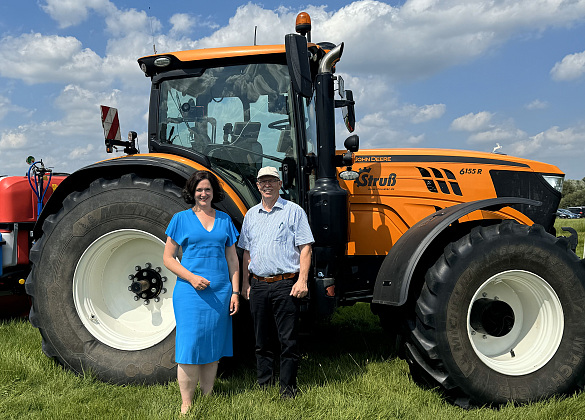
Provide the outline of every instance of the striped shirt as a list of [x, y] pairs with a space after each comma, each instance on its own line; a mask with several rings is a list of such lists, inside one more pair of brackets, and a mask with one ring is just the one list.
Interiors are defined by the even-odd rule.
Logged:
[[279, 274], [300, 272], [300, 246], [313, 243], [314, 239], [309, 226], [307, 216], [304, 210], [296, 204], [279, 197], [270, 212], [265, 211], [261, 203], [253, 207], [246, 213], [242, 226], [238, 247], [250, 252], [251, 261], [248, 268], [250, 272], [259, 276], [267, 277]]

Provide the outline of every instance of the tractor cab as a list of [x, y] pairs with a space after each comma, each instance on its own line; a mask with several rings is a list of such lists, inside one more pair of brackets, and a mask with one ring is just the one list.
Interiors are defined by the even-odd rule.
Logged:
[[[151, 110], [151, 119], [149, 138], [151, 150], [169, 152], [172, 148], [174, 154], [190, 157], [195, 154], [209, 161], [209, 166], [233, 185], [249, 207], [261, 200], [255, 182], [257, 171], [263, 166], [285, 167], [289, 171], [296, 171], [299, 165], [299, 156], [316, 154], [315, 136], [304, 134], [314, 132], [314, 105], [310, 100], [300, 101], [292, 94], [290, 80], [286, 63], [276, 63], [250, 63], [204, 67], [177, 77], [171, 72], [159, 75], [153, 92], [156, 108]], [[283, 193], [291, 200], [298, 201], [298, 183], [293, 180], [285, 185]], [[307, 121], [303, 126], [298, 126], [295, 113], [302, 113], [301, 121]]]
[[[333, 46], [310, 44], [303, 35], [289, 35], [286, 45], [219, 48], [178, 52], [140, 58], [139, 63], [146, 76], [152, 77], [149, 126], [149, 152], [170, 153], [194, 160], [215, 171], [233, 187], [247, 206], [251, 207], [260, 201], [260, 195], [255, 183], [257, 171], [263, 166], [274, 166], [280, 170], [283, 181], [282, 196], [307, 208], [308, 192], [315, 184], [319, 164], [318, 121], [316, 107], [318, 89], [315, 82], [319, 70], [318, 66]], [[344, 118], [353, 106], [353, 101], [345, 101], [346, 91], [339, 76], [335, 90], [339, 92], [339, 102], [328, 104], [332, 112], [335, 105], [345, 107]], [[332, 114], [322, 119], [329, 133], [334, 134], [335, 125]], [[301, 26], [305, 32], [307, 27], [305, 18]], [[330, 137], [333, 149], [335, 145], [334, 136]]]

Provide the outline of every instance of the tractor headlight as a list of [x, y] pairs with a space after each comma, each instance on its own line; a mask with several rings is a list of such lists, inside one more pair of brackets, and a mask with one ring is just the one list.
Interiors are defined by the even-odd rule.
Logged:
[[556, 190], [561, 193], [562, 193], [562, 189], [564, 180], [564, 176], [562, 175], [542, 175], [545, 180]]

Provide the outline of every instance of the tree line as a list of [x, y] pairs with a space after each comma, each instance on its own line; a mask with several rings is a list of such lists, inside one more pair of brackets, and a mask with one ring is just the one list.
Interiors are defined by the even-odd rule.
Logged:
[[573, 206], [585, 206], [585, 178], [579, 180], [565, 180], [563, 185], [562, 198], [559, 205], [559, 208], [565, 208]]

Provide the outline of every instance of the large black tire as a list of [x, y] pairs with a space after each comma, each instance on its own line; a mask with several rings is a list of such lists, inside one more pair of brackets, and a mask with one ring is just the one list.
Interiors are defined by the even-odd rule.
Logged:
[[[172, 293], [176, 277], [163, 266], [162, 257], [166, 238], [165, 229], [173, 214], [188, 207], [181, 197], [181, 190], [169, 180], [140, 178], [132, 174], [113, 180], [96, 179], [85, 191], [72, 193], [63, 201], [63, 207], [58, 213], [47, 218], [43, 225], [43, 235], [31, 251], [32, 270], [26, 282], [26, 291], [32, 296], [33, 304], [30, 316], [31, 323], [40, 330], [45, 354], [77, 373], [90, 372], [101, 380], [120, 384], [133, 383], [161, 383], [176, 378], [176, 366], [174, 362], [175, 323], [172, 308]], [[137, 273], [134, 266], [148, 267], [147, 262], [152, 264], [151, 271], [161, 269], [159, 283], [165, 288], [147, 302], [127, 289], [132, 283], [129, 276]]]
[[406, 354], [414, 379], [443, 389], [448, 397], [461, 406], [499, 405], [511, 401], [523, 403], [570, 392], [583, 387], [585, 368], [585, 329], [583, 325], [585, 305], [585, 272], [582, 262], [569, 248], [565, 238], [557, 239], [536, 225], [530, 227], [507, 221], [497, 225], [477, 228], [461, 239], [447, 246], [443, 254], [427, 272], [423, 289], [416, 305], [416, 325], [407, 343]]

